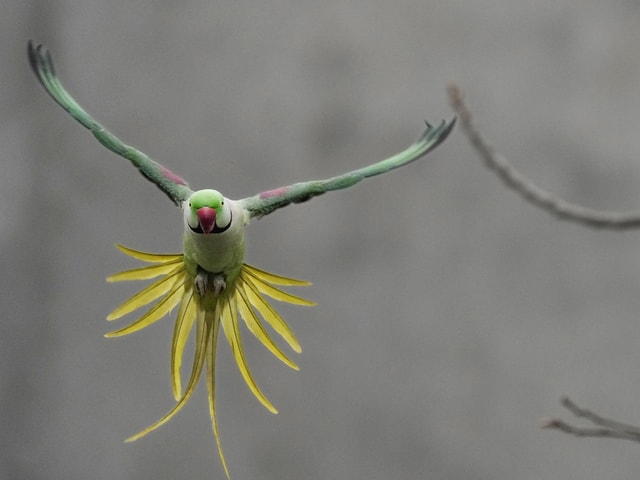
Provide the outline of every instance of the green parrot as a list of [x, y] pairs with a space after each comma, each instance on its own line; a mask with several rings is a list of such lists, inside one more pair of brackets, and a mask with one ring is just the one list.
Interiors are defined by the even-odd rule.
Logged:
[[[266, 272], [244, 263], [245, 251], [245, 228], [253, 218], [260, 218], [292, 203], [301, 203], [326, 192], [348, 188], [366, 178], [385, 173], [419, 159], [434, 149], [447, 138], [455, 125], [455, 118], [448, 123], [443, 121], [436, 127], [429, 125], [412, 145], [398, 154], [374, 164], [324, 180], [301, 182], [267, 191], [239, 200], [230, 200], [214, 189], [192, 190], [185, 180], [136, 149], [123, 143], [88, 114], [65, 89], [57, 77], [50, 53], [43, 45], [28, 43], [28, 56], [31, 67], [46, 92], [77, 121], [91, 132], [101, 144], [113, 152], [127, 159], [149, 180], [162, 190], [183, 211], [184, 223], [183, 254], [162, 254], [148, 253], [116, 245], [123, 253], [148, 264], [110, 276], [107, 280], [111, 282], [159, 278], [110, 313], [106, 319], [116, 320], [142, 307], [153, 304], [141, 317], [129, 325], [107, 334], [107, 338], [121, 336], [143, 329], [161, 319], [178, 306], [171, 348], [170, 375], [176, 404], [158, 421], [126, 440], [132, 442], [168, 422], [190, 399], [205, 367], [211, 421], [220, 459], [227, 477], [229, 473], [224, 457], [218, 429], [215, 400], [215, 368], [217, 339], [220, 325], [230, 346], [239, 370], [252, 393], [271, 413], [278, 413], [257, 385], [247, 364], [241, 339], [240, 318], [252, 334], [274, 355], [292, 369], [299, 369], [273, 340], [264, 323], [281, 336], [293, 351], [301, 353], [300, 344], [286, 323], [270, 304], [266, 297], [296, 305], [313, 306], [313, 302], [281, 290], [282, 286], [308, 286], [308, 282]], [[183, 352], [188, 338], [195, 325], [195, 351], [190, 376], [184, 389], [182, 385], [181, 372]]]

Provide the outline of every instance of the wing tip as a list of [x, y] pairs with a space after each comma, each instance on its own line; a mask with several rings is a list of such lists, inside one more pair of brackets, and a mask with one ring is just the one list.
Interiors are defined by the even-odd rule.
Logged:
[[446, 140], [455, 126], [457, 119], [456, 115], [448, 122], [443, 119], [437, 126], [433, 126], [432, 124], [425, 120], [426, 129], [421, 134], [415, 142], [414, 145], [421, 145], [426, 150], [421, 154], [423, 155], [433, 150]]
[[43, 46], [42, 44], [34, 44], [33, 40], [29, 40], [27, 46], [27, 54], [30, 66], [34, 73], [39, 77], [40, 53]]
[[57, 82], [57, 76], [56, 71], [51, 53], [45, 45], [40, 43], [36, 43], [30, 39], [27, 44], [27, 53], [29, 64], [36, 77], [37, 80], [47, 93], [60, 105], [66, 110], [69, 108], [62, 104], [60, 99], [55, 95], [51, 89], [53, 85]]
[[425, 119], [425, 124], [427, 128], [425, 130], [418, 140], [418, 141], [422, 141], [428, 137], [436, 138], [436, 142], [434, 143], [434, 147], [438, 145], [442, 142], [448, 137], [455, 126], [457, 121], [457, 117], [455, 116], [448, 122], [444, 119], [435, 127], [427, 121]]
[[47, 48], [44, 44], [36, 43], [32, 40], [29, 40], [27, 46], [27, 53], [30, 66], [39, 79], [43, 71], [45, 71], [52, 75], [55, 75], [55, 69], [50, 51]]
[[36, 50], [40, 47], [41, 43], [35, 46], [33, 40], [29, 39], [27, 43], [27, 54], [29, 62], [33, 70], [35, 64], [36, 56]]

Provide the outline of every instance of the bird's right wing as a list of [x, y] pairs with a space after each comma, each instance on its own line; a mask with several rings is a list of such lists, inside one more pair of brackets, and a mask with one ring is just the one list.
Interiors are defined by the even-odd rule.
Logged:
[[91, 132], [101, 144], [113, 152], [127, 159], [140, 171], [142, 175], [161, 189], [177, 206], [184, 201], [193, 193], [185, 180], [170, 170], [151, 159], [141, 151], [125, 144], [90, 116], [74, 99], [64, 88], [57, 76], [50, 53], [43, 45], [34, 46], [30, 40], [28, 47], [28, 56], [31, 67], [41, 84], [49, 95], [66, 111], [76, 120]]

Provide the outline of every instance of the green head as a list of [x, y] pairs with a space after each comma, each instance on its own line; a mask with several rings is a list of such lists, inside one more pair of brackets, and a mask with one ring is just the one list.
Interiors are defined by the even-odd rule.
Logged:
[[225, 199], [221, 193], [212, 189], [207, 189], [194, 192], [188, 200], [185, 210], [185, 219], [187, 224], [194, 233], [201, 233], [207, 235], [210, 233], [220, 233], [228, 228], [231, 222], [231, 218], [229, 206], [225, 204]]

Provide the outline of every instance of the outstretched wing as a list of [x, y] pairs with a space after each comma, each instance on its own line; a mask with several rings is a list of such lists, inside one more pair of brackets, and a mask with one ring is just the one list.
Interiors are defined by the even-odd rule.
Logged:
[[288, 186], [266, 191], [254, 196], [245, 198], [240, 201], [244, 209], [249, 213], [250, 217], [261, 217], [292, 203], [300, 203], [329, 191], [344, 189], [351, 187], [365, 178], [385, 173], [414, 161], [425, 155], [435, 148], [447, 138], [455, 124], [455, 118], [447, 124], [444, 120], [436, 128], [427, 123], [427, 128], [413, 144], [405, 150], [391, 157], [376, 163], [338, 176], [323, 180], [296, 183]]
[[193, 193], [184, 179], [156, 162], [140, 151], [125, 144], [90, 116], [74, 99], [64, 88], [56, 75], [54, 65], [49, 51], [42, 45], [34, 46], [30, 40], [28, 47], [28, 56], [31, 67], [43, 87], [52, 98], [76, 120], [91, 132], [101, 144], [113, 152], [129, 160], [141, 173], [144, 177], [158, 186], [177, 206]]

